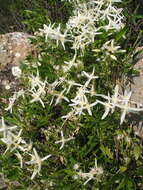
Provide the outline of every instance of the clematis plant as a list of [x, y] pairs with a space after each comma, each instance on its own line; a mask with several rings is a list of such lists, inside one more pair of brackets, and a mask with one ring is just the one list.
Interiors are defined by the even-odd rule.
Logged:
[[[77, 189], [81, 190], [90, 189], [127, 189], [139, 189], [140, 184], [142, 179], [139, 172], [142, 167], [142, 154], [141, 143], [132, 129], [130, 120], [128, 119], [131, 114], [139, 115], [143, 110], [142, 105], [138, 107], [138, 102], [131, 100], [132, 93], [125, 85], [128, 72], [126, 69], [131, 67], [131, 61], [130, 50], [128, 42], [128, 29], [126, 25], [126, 14], [124, 14], [124, 3], [120, 0], [80, 0], [68, 1], [64, 0], [60, 2], [64, 6], [68, 4], [73, 10], [66, 23], [59, 23], [50, 21], [46, 23], [35, 33], [35, 38], [31, 40], [36, 46], [36, 57], [30, 55], [25, 62], [19, 67], [12, 70], [19, 81], [19, 85], [12, 94], [2, 98], [3, 104], [0, 133], [2, 133], [1, 142], [3, 152], [2, 157], [4, 164], [1, 173], [4, 173], [6, 179], [11, 180], [16, 179], [19, 183], [18, 189], [42, 190], [45, 189], [56, 190]], [[12, 172], [8, 173], [10, 163]], [[20, 178], [24, 178], [22, 183]], [[11, 125], [4, 124], [9, 122]], [[11, 189], [16, 187], [13, 185]]]

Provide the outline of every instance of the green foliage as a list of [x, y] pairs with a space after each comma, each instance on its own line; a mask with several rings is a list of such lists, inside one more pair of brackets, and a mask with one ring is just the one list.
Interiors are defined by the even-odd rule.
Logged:
[[15, 1], [7, 0], [6, 1], [0, 0], [0, 18], [1, 16], [0, 23], [1, 27], [0, 28], [0, 33], [5, 33], [9, 32], [20, 31], [32, 33], [34, 32], [41, 27], [41, 26], [49, 21], [49, 17], [53, 22], [66, 22], [68, 18], [71, 13], [72, 8], [71, 4], [67, 2], [65, 3], [58, 0], [47, 0], [49, 1], [41, 0], [24, 0], [26, 1], [20, 0], [13, 0]]
[[25, 19], [23, 22], [23, 25], [24, 23], [27, 27], [27, 31], [31, 32], [35, 32], [36, 31], [43, 26], [44, 23], [48, 23], [49, 22], [48, 13], [45, 9], [38, 9], [33, 11], [31, 10], [25, 10], [23, 13], [23, 15]]
[[[16, 125], [23, 130], [22, 137], [28, 144], [31, 141], [41, 158], [51, 154], [52, 156], [42, 163], [41, 175], [37, 174], [33, 180], [30, 179], [34, 166], [26, 164], [33, 152], [27, 153], [19, 151], [23, 156], [24, 167], [20, 168], [20, 162], [16, 156], [17, 150], [7, 152], [1, 155], [0, 159], [2, 163], [0, 171], [4, 176], [6, 182], [10, 190], [20, 189], [35, 190], [71, 190], [75, 189], [84, 190], [129, 190], [142, 189], [143, 178], [142, 155], [142, 140], [136, 137], [131, 127], [130, 117], [123, 125], [120, 125], [120, 112], [118, 108], [115, 113], [110, 113], [105, 119], [101, 120], [103, 114], [105, 110], [103, 105], [98, 104], [92, 111], [92, 116], [86, 111], [78, 117], [67, 119], [61, 117], [71, 111], [66, 101], [56, 103], [51, 102], [52, 98], [56, 99], [56, 95], [68, 87], [65, 80], [62, 86], [58, 85], [55, 89], [50, 91], [50, 84], [42, 98], [44, 105], [43, 107], [40, 101], [31, 102], [30, 85], [30, 77], [37, 75], [37, 70], [41, 80], [51, 84], [60, 78], [66, 76], [68, 80], [73, 80], [81, 84], [86, 83], [85, 76], [77, 77], [83, 70], [90, 74], [95, 68], [95, 75], [100, 77], [93, 84], [97, 94], [112, 94], [116, 83], [122, 84], [122, 78], [135, 72], [133, 66], [136, 59], [136, 55], [132, 56], [140, 38], [136, 41], [131, 39], [132, 31], [129, 24], [121, 30], [110, 34], [106, 30], [97, 36], [94, 42], [86, 47], [83, 54], [77, 49], [78, 62], [82, 62], [77, 66], [73, 66], [69, 72], [63, 72], [62, 68], [64, 61], [68, 61], [72, 59], [75, 53], [71, 46], [71, 42], [65, 42], [65, 49], [59, 42], [58, 46], [53, 38], [46, 42], [44, 37], [40, 35], [35, 39], [31, 39], [33, 43], [37, 48], [36, 56], [28, 55], [26, 62], [21, 67], [23, 74], [20, 80], [20, 85], [25, 91], [25, 97], [20, 97], [13, 107], [12, 114], [3, 108], [7, 107], [9, 97], [4, 97], [6, 102], [1, 109], [5, 120], [12, 125]], [[42, 9], [27, 10], [23, 13], [26, 19], [22, 22], [28, 26], [28, 31], [35, 32], [45, 24], [50, 24], [49, 16], [49, 12]], [[114, 38], [127, 53], [115, 53], [114, 57], [109, 54], [106, 54], [106, 50], [101, 50], [106, 41], [109, 41]], [[85, 185], [86, 178], [77, 177], [80, 173], [87, 174], [91, 168], [94, 169], [97, 163], [99, 175], [94, 175], [96, 176]], [[63, 149], [59, 148], [61, 144], [55, 142], [61, 138], [61, 130], [67, 140], [71, 136], [75, 139], [65, 142]], [[78, 89], [73, 88], [68, 95], [68, 99], [73, 99]], [[129, 13], [125, 11], [128, 23], [132, 22], [132, 18], [129, 17]], [[87, 95], [89, 102], [93, 102], [95, 97]], [[1, 141], [1, 147], [3, 153], [6, 148]], [[79, 169], [74, 169], [75, 164], [79, 164]], [[64, 31], [64, 22], [60, 25]], [[98, 97], [98, 100], [102, 101], [104, 97]], [[69, 7], [69, 2], [63, 5]], [[52, 4], [57, 1], [49, 1]], [[126, 6], [130, 6], [126, 0]], [[55, 25], [58, 26], [59, 19]], [[137, 39], [137, 32], [134, 37]], [[123, 7], [124, 3], [119, 6]], [[127, 34], [127, 38], [123, 37]], [[134, 18], [140, 19], [139, 17]]]

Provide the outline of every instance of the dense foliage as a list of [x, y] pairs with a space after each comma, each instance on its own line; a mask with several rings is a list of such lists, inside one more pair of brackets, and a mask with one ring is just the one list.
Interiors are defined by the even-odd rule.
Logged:
[[47, 17], [51, 19], [54, 23], [54, 21], [65, 22], [68, 18], [70, 14], [71, 10], [71, 6], [67, 3], [62, 2], [58, 0], [24, 0], [26, 1], [20, 0], [0, 0], [0, 33], [4, 33], [18, 31], [30, 32], [31, 33], [34, 31], [29, 29], [33, 27], [27, 28], [27, 22], [30, 18], [31, 24], [35, 26], [34, 27], [33, 29], [37, 29], [37, 28], [42, 22], [46, 23], [45, 20]]
[[[24, 22], [30, 32], [33, 32], [35, 37], [31, 39], [32, 43], [37, 47], [34, 56], [30, 54], [21, 66], [12, 68], [12, 75], [20, 81], [18, 89], [10, 95], [1, 97], [1, 111], [2, 115], [0, 132], [1, 136], [1, 154], [0, 159], [2, 164], [0, 170], [1, 174], [10, 190], [18, 190], [22, 189], [31, 190], [71, 190], [75, 189], [84, 190], [122, 190], [124, 189], [129, 190], [142, 189], [143, 177], [143, 171], [142, 142], [133, 131], [131, 119], [132, 113], [139, 114], [143, 109], [140, 105], [130, 100], [131, 96], [131, 92], [126, 87], [128, 76], [136, 72], [133, 68], [136, 58], [135, 49], [139, 43], [141, 32], [137, 36], [130, 24], [133, 20], [135, 25], [140, 21], [140, 17], [133, 17], [128, 14], [133, 10], [128, 1], [114, 0], [82, 0], [60, 1], [67, 10], [70, 16], [63, 20], [55, 19], [55, 23], [45, 11], [41, 12], [29, 10], [23, 11], [27, 18]], [[128, 11], [125, 7], [131, 7]]]

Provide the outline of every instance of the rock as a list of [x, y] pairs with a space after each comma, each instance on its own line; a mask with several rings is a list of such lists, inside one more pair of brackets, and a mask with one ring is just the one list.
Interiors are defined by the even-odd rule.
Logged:
[[[130, 88], [130, 89], [132, 92], [131, 101], [136, 102], [138, 103], [138, 107], [142, 107], [143, 109], [143, 54], [141, 51], [138, 56], [138, 60], [134, 67], [139, 73], [137, 74], [139, 75], [133, 76], [131, 77]], [[143, 141], [143, 112], [140, 112], [137, 114], [132, 113], [131, 118], [133, 130], [136, 136], [140, 137]], [[136, 50], [139, 51], [143, 50], [143, 47], [140, 47]]]
[[[140, 60], [136, 63], [134, 67], [139, 73], [138, 75], [132, 77], [131, 80], [130, 86], [132, 93], [132, 95], [131, 100], [136, 102], [140, 104], [143, 104], [143, 56], [141, 52], [138, 58]], [[142, 47], [137, 49], [139, 50], [139, 51], [143, 49]]]
[[0, 35], [0, 90], [3, 91], [3, 89], [8, 90], [16, 90], [18, 82], [17, 78], [12, 75], [12, 67], [15, 66], [19, 65], [25, 59], [28, 54], [34, 50], [34, 46], [31, 43], [30, 38], [34, 38], [34, 37], [26, 33], [20, 32], [12, 32], [14, 33], [9, 33], [2, 35]]
[[9, 33], [2, 35], [0, 35], [0, 69], [2, 69], [8, 65], [17, 65], [22, 61], [25, 59], [28, 54], [32, 49], [32, 44], [31, 46], [30, 39], [28, 38], [33, 37], [30, 35], [25, 33], [19, 32], [12, 32], [14, 33]]

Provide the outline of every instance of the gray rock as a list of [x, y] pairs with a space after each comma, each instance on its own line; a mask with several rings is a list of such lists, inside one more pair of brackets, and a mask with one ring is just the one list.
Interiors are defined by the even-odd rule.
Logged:
[[[138, 75], [134, 76], [131, 77], [130, 87], [129, 87], [132, 92], [131, 101], [137, 102], [139, 106], [139, 107], [143, 107], [143, 53], [141, 53], [143, 52], [139, 53], [138, 58], [139, 59], [135, 65], [134, 67], [139, 73]], [[132, 124], [131, 125], [133, 128], [135, 135], [139, 137], [143, 140], [143, 112], [139, 112], [138, 114], [132, 114], [131, 117]], [[136, 50], [139, 51], [143, 50], [143, 47], [140, 47]]]
[[14, 33], [9, 33], [2, 35], [0, 35], [0, 90], [5, 93], [4, 88], [6, 91], [6, 87], [9, 86], [10, 86], [10, 90], [16, 90], [18, 82], [18, 80], [12, 75], [11, 68], [20, 64], [25, 59], [28, 54], [34, 50], [34, 46], [31, 43], [30, 38], [34, 38], [34, 37], [26, 33], [20, 32], [12, 32]]
[[132, 92], [132, 96], [131, 98], [132, 100], [137, 102], [141, 104], [143, 104], [143, 55], [140, 55], [139, 61], [135, 64], [134, 68], [139, 72], [139, 74], [135, 76], [133, 76], [131, 81], [130, 86]]
[[19, 32], [12, 32], [14, 33], [9, 33], [2, 35], [0, 35], [0, 69], [3, 69], [5, 66], [10, 65], [17, 65], [22, 61], [25, 59], [28, 54], [32, 49], [32, 44], [31, 46], [30, 39], [28, 38], [33, 37], [30, 35], [25, 33]]

